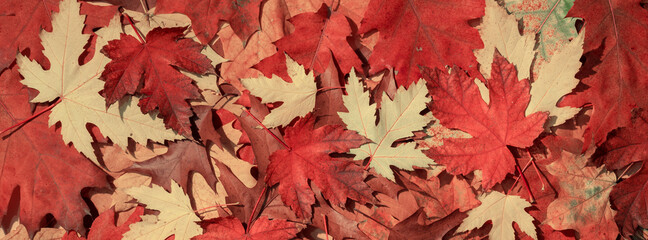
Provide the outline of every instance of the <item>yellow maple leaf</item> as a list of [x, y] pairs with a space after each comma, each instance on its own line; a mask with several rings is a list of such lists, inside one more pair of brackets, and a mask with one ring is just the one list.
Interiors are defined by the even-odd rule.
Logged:
[[203, 230], [196, 222], [201, 221], [192, 208], [189, 197], [185, 194], [183, 190], [175, 181], [171, 180], [171, 192], [168, 192], [158, 185], [152, 185], [152, 187], [141, 186], [132, 188], [125, 189], [124, 191], [141, 203], [145, 204], [147, 208], [159, 211], [159, 215], [142, 215], [142, 221], [132, 224], [129, 231], [122, 236], [124, 240], [134, 239], [163, 240], [172, 235], [179, 240], [189, 239], [195, 236], [202, 234]]
[[380, 121], [376, 126], [374, 114], [376, 110], [376, 104], [369, 104], [370, 99], [369, 92], [365, 92], [362, 84], [352, 68], [348, 82], [345, 87], [349, 95], [343, 95], [343, 103], [350, 112], [338, 112], [339, 116], [347, 126], [347, 129], [356, 131], [361, 135], [373, 141], [351, 150], [357, 160], [362, 160], [369, 157], [370, 161], [369, 166], [374, 168], [377, 173], [393, 181], [395, 176], [389, 166], [395, 166], [402, 169], [411, 170], [413, 166], [426, 167], [435, 162], [416, 148], [416, 143], [410, 142], [391, 147], [396, 140], [412, 136], [414, 131], [421, 131], [431, 120], [419, 113], [426, 108], [426, 104], [431, 98], [425, 96], [428, 92], [424, 80], [420, 80], [415, 84], [410, 85], [407, 90], [403, 87], [398, 88], [393, 100], [384, 92], [382, 96], [382, 104], [379, 114]]
[[479, 32], [484, 43], [484, 48], [475, 51], [475, 55], [480, 65], [480, 70], [486, 78], [490, 78], [492, 64], [495, 48], [507, 59], [517, 67], [518, 73], [518, 79], [528, 79], [532, 62], [535, 56], [534, 46], [535, 44], [534, 35], [530, 34], [520, 35], [518, 28], [518, 23], [515, 16], [508, 14], [505, 9], [500, 6], [493, 0], [486, 0], [485, 14], [482, 24], [478, 26]]
[[83, 52], [90, 35], [82, 33], [84, 25], [85, 16], [79, 14], [80, 4], [74, 0], [66, 0], [60, 3], [60, 11], [52, 16], [53, 28], [52, 32], [41, 31], [40, 35], [44, 48], [43, 53], [49, 59], [51, 66], [49, 70], [45, 70], [36, 62], [30, 60], [21, 54], [17, 55], [17, 63], [20, 68], [20, 72], [25, 78], [21, 83], [40, 92], [32, 101], [37, 103], [50, 102], [58, 98], [60, 102], [53, 108], [49, 118], [49, 126], [61, 121], [61, 132], [63, 139], [66, 143], [72, 142], [77, 150], [98, 164], [92, 145], [92, 138], [86, 128], [87, 123], [93, 124], [99, 128], [102, 134], [124, 149], [128, 144], [128, 137], [145, 146], [148, 139], [159, 142], [183, 138], [171, 130], [166, 129], [162, 120], [156, 117], [157, 113], [143, 114], [136, 105], [139, 100], [135, 98], [125, 98], [121, 106], [113, 105], [106, 109], [105, 99], [98, 92], [103, 89], [104, 82], [98, 79], [109, 59], [98, 51], [110, 40], [118, 38], [121, 27], [118, 15], [114, 17], [108, 27], [97, 31], [96, 53], [92, 60], [82, 66], [78, 65], [78, 58]]
[[550, 113], [547, 123], [544, 125], [547, 127], [559, 125], [576, 115], [580, 110], [580, 108], [568, 107], [556, 107], [557, 103], [567, 94], [571, 93], [574, 88], [578, 85], [579, 81], [575, 76], [582, 64], [579, 60], [583, 53], [583, 48], [585, 29], [582, 29], [579, 35], [564, 47], [551, 57], [550, 62], [543, 64], [538, 73], [538, 78], [532, 83], [530, 92], [531, 98], [525, 113], [529, 115], [539, 111], [546, 111]]
[[497, 191], [493, 191], [482, 195], [478, 198], [483, 204], [473, 209], [468, 212], [468, 217], [464, 219], [462, 223], [457, 230], [457, 232], [462, 232], [480, 227], [488, 221], [492, 221], [492, 227], [489, 233], [489, 239], [515, 239], [514, 229], [512, 223], [516, 222], [520, 229], [533, 239], [537, 239], [536, 231], [533, 222], [534, 218], [523, 209], [532, 206], [526, 200], [514, 195], [506, 195]]
[[262, 98], [262, 103], [284, 102], [281, 106], [274, 109], [264, 118], [263, 124], [267, 127], [287, 126], [295, 117], [302, 117], [313, 110], [315, 106], [315, 98], [317, 89], [312, 70], [309, 74], [305, 74], [305, 69], [286, 54], [286, 64], [288, 74], [292, 80], [292, 83], [287, 82], [274, 74], [271, 79], [264, 76], [260, 76], [256, 78], [241, 79], [243, 86], [249, 90], [251, 94]]

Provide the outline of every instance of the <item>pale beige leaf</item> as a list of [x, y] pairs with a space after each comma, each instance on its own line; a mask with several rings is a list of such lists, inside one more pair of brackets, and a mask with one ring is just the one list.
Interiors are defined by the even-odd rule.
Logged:
[[534, 46], [535, 42], [534, 35], [530, 34], [520, 35], [518, 28], [518, 23], [514, 15], [509, 15], [503, 7], [499, 6], [495, 0], [486, 0], [485, 14], [482, 24], [478, 27], [482, 40], [484, 43], [484, 48], [475, 51], [475, 55], [480, 65], [480, 71], [486, 78], [490, 78], [491, 67], [495, 50], [496, 49], [510, 62], [515, 65], [518, 71], [518, 79], [529, 79], [531, 64], [535, 56]]
[[58, 240], [62, 238], [65, 234], [67, 231], [61, 227], [57, 228], [41, 228], [34, 236], [33, 240]]
[[516, 222], [520, 229], [533, 239], [537, 239], [535, 226], [533, 223], [534, 218], [523, 209], [532, 206], [526, 200], [514, 195], [506, 195], [497, 191], [493, 191], [482, 195], [478, 198], [483, 204], [473, 209], [468, 212], [468, 217], [464, 219], [462, 223], [456, 231], [461, 232], [477, 228], [479, 228], [488, 221], [492, 221], [492, 227], [489, 233], [489, 239], [515, 239], [515, 234], [512, 222]]
[[376, 110], [376, 104], [369, 104], [369, 93], [365, 91], [361, 82], [352, 68], [348, 82], [345, 87], [349, 95], [343, 95], [343, 102], [349, 112], [338, 112], [339, 116], [347, 126], [347, 129], [356, 131], [361, 135], [373, 141], [351, 150], [357, 161], [370, 157], [370, 166], [374, 168], [377, 173], [393, 181], [395, 176], [389, 166], [395, 166], [402, 169], [412, 170], [413, 166], [426, 167], [435, 162], [416, 148], [416, 143], [410, 142], [391, 147], [396, 140], [412, 136], [414, 131], [421, 131], [428, 124], [429, 119], [418, 113], [426, 108], [426, 104], [431, 98], [426, 96], [428, 91], [423, 80], [419, 80], [417, 84], [411, 84], [407, 90], [403, 87], [398, 88], [393, 100], [383, 93], [381, 107], [379, 114], [380, 121], [376, 126], [374, 114]]
[[539, 71], [537, 79], [532, 83], [530, 92], [531, 98], [525, 114], [529, 115], [539, 111], [549, 112], [549, 118], [545, 126], [547, 127], [556, 126], [562, 124], [567, 120], [575, 116], [580, 110], [580, 108], [568, 107], [558, 107], [556, 106], [562, 97], [570, 93], [578, 85], [579, 81], [575, 76], [581, 66], [580, 58], [583, 53], [583, 48], [585, 29], [583, 28], [579, 35], [564, 47], [551, 57], [550, 62], [543, 64]]
[[[170, 193], [157, 185], [152, 185], [151, 188], [143, 186], [125, 189], [124, 192], [135, 198], [138, 202], [147, 205], [145, 208], [160, 211], [156, 218], [154, 215], [145, 215], [141, 217], [148, 220], [130, 225], [130, 230], [123, 235], [125, 240], [132, 239], [140, 239], [163, 240], [172, 235], [175, 235], [175, 239], [182, 240], [189, 239], [195, 236], [202, 234], [203, 230], [196, 222], [201, 221], [192, 208], [189, 197], [184, 193], [182, 188], [172, 179]], [[151, 221], [155, 217], [157, 221]]]
[[[16, 224], [9, 232], [1, 238], [0, 239], [1, 240], [18, 240], [29, 239], [29, 235], [24, 225], [20, 224]], [[0, 234], [3, 234], [2, 230], [1, 232], [0, 230]]]
[[200, 173], [193, 173], [191, 180], [192, 181], [191, 190], [191, 194], [194, 200], [196, 210], [197, 209], [205, 209], [198, 212], [198, 213], [203, 220], [215, 218], [219, 217], [218, 208], [213, 206], [222, 205], [221, 209], [227, 209], [224, 205], [227, 204], [226, 200], [227, 194], [221, 182], [216, 182], [216, 192], [211, 188], [204, 178]]
[[[251, 174], [251, 169], [255, 166], [239, 158], [235, 154], [241, 146], [235, 144], [243, 133], [233, 127], [233, 123], [230, 123], [223, 126], [223, 131], [227, 140], [222, 140], [222, 149], [214, 144], [210, 148], [210, 155], [213, 161], [218, 161], [226, 165], [232, 172], [246, 187], [251, 188], [256, 185], [257, 181]], [[218, 167], [214, 164], [214, 168], [218, 171]]]
[[243, 86], [250, 91], [251, 94], [262, 98], [262, 103], [284, 102], [281, 106], [274, 109], [264, 118], [263, 123], [265, 126], [270, 128], [280, 126], [285, 126], [291, 122], [294, 118], [303, 116], [312, 111], [315, 105], [315, 98], [317, 89], [312, 70], [309, 74], [305, 74], [305, 69], [286, 54], [286, 62], [288, 74], [292, 80], [292, 83], [287, 82], [274, 74], [271, 79], [261, 75], [256, 78], [251, 78], [241, 79]]
[[114, 210], [117, 212], [127, 211], [132, 208], [137, 206], [137, 203], [130, 202], [133, 198], [124, 192], [124, 189], [141, 186], [147, 186], [151, 184], [152, 177], [148, 176], [137, 173], [125, 173], [113, 181], [113, 185], [115, 186], [115, 190], [111, 197], [111, 203], [115, 208]]
[[[192, 23], [188, 16], [179, 13], [163, 14], [155, 14], [155, 7], [145, 13], [129, 10], [123, 11], [130, 16], [134, 20], [135, 24], [135, 28], [137, 28], [143, 36], [147, 35], [149, 31], [157, 27], [167, 28], [174, 27], [183, 27], [188, 26]], [[126, 34], [130, 35], [135, 36], [134, 28], [125, 28], [124, 30]], [[191, 37], [191, 35], [187, 37]]]
[[[171, 130], [166, 129], [162, 120], [156, 117], [157, 113], [142, 114], [137, 104], [138, 98], [125, 98], [122, 104], [115, 104], [106, 110], [105, 100], [98, 92], [103, 89], [104, 82], [98, 78], [110, 59], [102, 54], [97, 54], [86, 64], [79, 66], [78, 59], [90, 35], [82, 33], [85, 16], [79, 14], [80, 4], [72, 0], [68, 0], [60, 4], [60, 12], [52, 15], [53, 27], [52, 32], [42, 31], [40, 36], [45, 48], [43, 52], [51, 63], [50, 70], [44, 70], [36, 61], [31, 61], [20, 53], [17, 57], [17, 62], [20, 67], [20, 72], [24, 77], [23, 84], [40, 92], [31, 102], [50, 102], [59, 98], [60, 103], [52, 109], [49, 118], [49, 126], [61, 121], [61, 132], [63, 139], [66, 143], [72, 142], [77, 150], [98, 164], [92, 145], [92, 138], [85, 126], [90, 123], [98, 127], [103, 135], [109, 138], [116, 144], [123, 148], [127, 146], [129, 137], [141, 144], [145, 144], [149, 139], [158, 142], [183, 138]], [[96, 53], [110, 40], [118, 38], [121, 30], [119, 17], [115, 16], [112, 20], [109, 27], [97, 31]]]

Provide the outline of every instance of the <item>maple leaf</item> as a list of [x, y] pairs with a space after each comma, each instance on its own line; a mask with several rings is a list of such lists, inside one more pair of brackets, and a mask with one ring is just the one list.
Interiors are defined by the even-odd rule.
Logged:
[[295, 125], [286, 129], [285, 140], [290, 149], [281, 149], [272, 153], [267, 170], [266, 181], [269, 186], [279, 184], [278, 190], [285, 204], [289, 205], [295, 212], [298, 217], [304, 216], [307, 218], [311, 218], [311, 205], [316, 202], [312, 191], [309, 186], [309, 180], [318, 187], [326, 198], [333, 204], [344, 204], [347, 198], [364, 203], [372, 200], [371, 191], [364, 182], [364, 173], [361, 167], [346, 159], [331, 158], [330, 153], [347, 153], [349, 149], [362, 145], [367, 140], [352, 131], [348, 131], [339, 125], [328, 125], [314, 129], [313, 126], [315, 119], [309, 115], [296, 122]]
[[613, 220], [615, 213], [610, 207], [609, 195], [616, 181], [614, 173], [605, 171], [602, 167], [587, 167], [586, 165], [591, 155], [591, 151], [583, 155], [571, 153], [567, 151], [552, 153], [561, 157], [546, 167], [549, 173], [558, 178], [561, 190], [558, 194], [558, 198], [549, 204], [546, 211], [548, 216], [544, 222], [556, 230], [576, 229], [581, 239], [616, 239], [619, 232]]
[[[91, 229], [88, 234], [87, 240], [106, 240], [121, 239], [123, 234], [129, 231], [129, 225], [130, 225], [141, 220], [141, 216], [144, 212], [144, 207], [138, 206], [128, 218], [126, 221], [119, 226], [115, 226], [115, 212], [112, 208], [101, 213], [92, 223]], [[72, 231], [66, 234], [61, 240], [83, 239], [87, 238], [80, 238], [76, 237], [76, 232]]]
[[207, 156], [207, 150], [196, 143], [187, 140], [169, 143], [169, 150], [164, 154], [143, 162], [134, 164], [128, 171], [138, 172], [147, 175], [152, 176], [152, 183], [162, 186], [166, 189], [170, 190], [169, 180], [177, 182], [188, 189], [189, 178], [190, 172], [194, 171], [200, 173], [207, 181], [211, 186], [216, 182], [216, 178], [212, 170], [210, 162]]
[[205, 230], [204, 234], [195, 237], [196, 240], [228, 240], [232, 239], [251, 240], [273, 239], [280, 240], [284, 239], [286, 240], [294, 238], [299, 231], [293, 223], [280, 219], [271, 220], [264, 216], [260, 217], [254, 221], [248, 231], [245, 231], [241, 222], [236, 218], [232, 216], [229, 217], [219, 218], [209, 221], [201, 223], [201, 224]]
[[[98, 164], [92, 145], [92, 137], [85, 126], [90, 123], [98, 127], [103, 135], [109, 138], [115, 143], [125, 148], [128, 144], [129, 137], [141, 144], [146, 144], [148, 139], [159, 142], [182, 138], [172, 131], [165, 129], [162, 122], [153, 115], [142, 114], [132, 103], [137, 101], [137, 98], [126, 98], [122, 107], [115, 106], [105, 109], [105, 99], [98, 94], [103, 84], [98, 78], [108, 59], [102, 55], [96, 54], [91, 61], [81, 66], [78, 65], [78, 57], [83, 51], [83, 47], [87, 42], [89, 35], [82, 33], [84, 16], [79, 14], [79, 3], [70, 0], [61, 2], [60, 12], [53, 15], [54, 28], [52, 32], [42, 32], [41, 37], [45, 46], [44, 54], [50, 59], [51, 65], [50, 69], [45, 70], [37, 63], [20, 54], [17, 58], [17, 63], [20, 68], [20, 72], [25, 78], [21, 83], [31, 88], [38, 90], [39, 94], [30, 101], [40, 103], [53, 101], [58, 97], [60, 102], [50, 111], [49, 126], [61, 121], [61, 133], [66, 144], [72, 142], [77, 150]], [[114, 17], [109, 27], [98, 31], [97, 49], [101, 48], [108, 40], [117, 36], [117, 32], [120, 27], [119, 17]]]
[[557, 107], [557, 104], [563, 96], [569, 93], [578, 85], [579, 81], [575, 77], [581, 65], [580, 59], [583, 51], [582, 47], [585, 33], [585, 29], [582, 29], [581, 33], [574, 39], [552, 56], [549, 63], [543, 64], [540, 68], [537, 79], [531, 85], [531, 98], [528, 106], [525, 112], [527, 116], [539, 111], [549, 112], [549, 118], [546, 125], [547, 127], [560, 125], [577, 114], [581, 108], [565, 107]]
[[351, 35], [352, 31], [348, 21], [345, 16], [337, 12], [333, 12], [323, 3], [319, 10], [314, 13], [303, 13], [293, 17], [289, 20], [295, 27], [295, 31], [291, 34], [284, 37], [275, 43], [280, 52], [286, 52], [307, 69], [322, 73], [328, 66], [330, 61], [335, 57], [343, 73], [348, 73], [352, 68], [361, 69], [362, 63], [347, 41], [347, 37]]
[[[88, 187], [107, 187], [106, 177], [104, 173], [72, 148], [67, 146], [61, 139], [59, 134], [47, 125], [48, 114], [44, 113], [19, 128], [2, 135], [0, 142], [0, 203], [0, 216], [4, 217], [15, 210], [8, 208], [15, 190], [19, 195], [20, 203], [17, 211], [20, 216], [20, 222], [24, 224], [31, 237], [39, 227], [42, 219], [50, 212], [59, 225], [65, 228], [80, 231], [84, 230], [83, 217], [90, 212], [80, 194], [82, 189]], [[0, 129], [4, 129], [30, 117], [33, 113], [32, 108], [28, 102], [31, 95], [28, 89], [22, 86], [16, 65], [0, 74], [0, 123]], [[37, 107], [35, 111], [40, 111], [43, 107]]]
[[425, 86], [423, 81], [410, 85], [407, 90], [403, 87], [398, 88], [393, 101], [383, 92], [379, 116], [380, 121], [376, 126], [374, 114], [376, 110], [375, 104], [369, 104], [369, 92], [365, 92], [362, 84], [352, 70], [348, 82], [345, 87], [349, 95], [343, 96], [343, 102], [349, 113], [338, 112], [339, 116], [347, 126], [347, 129], [355, 131], [373, 142], [351, 149], [357, 160], [363, 160], [369, 156], [369, 166], [374, 168], [377, 173], [393, 181], [395, 176], [389, 166], [393, 166], [407, 170], [413, 170], [413, 166], [426, 167], [434, 162], [423, 154], [420, 149], [416, 149], [416, 143], [404, 143], [392, 148], [393, 143], [399, 139], [412, 136], [412, 132], [422, 130], [428, 123], [427, 118], [419, 114], [425, 107], [430, 98], [426, 96]]
[[460, 226], [458, 227], [457, 232], [462, 232], [480, 227], [488, 221], [492, 221], [492, 227], [489, 233], [489, 239], [515, 239], [515, 232], [512, 225], [515, 221], [520, 229], [533, 239], [538, 239], [536, 233], [535, 227], [533, 223], [534, 218], [523, 209], [531, 206], [531, 204], [518, 196], [504, 194], [496, 191], [481, 195], [479, 199], [483, 204], [473, 209], [468, 212], [468, 217], [464, 219]]
[[443, 236], [450, 231], [466, 217], [466, 214], [459, 211], [453, 211], [445, 217], [436, 221], [429, 225], [419, 225], [418, 220], [423, 217], [424, 212], [423, 210], [419, 210], [400, 222], [390, 229], [389, 239], [394, 240], [402, 239], [419, 240], [439, 239], [443, 239]]
[[159, 211], [159, 215], [144, 215], [140, 217], [144, 220], [130, 225], [130, 231], [126, 232], [123, 239], [165, 239], [174, 234], [176, 239], [187, 239], [202, 234], [203, 230], [196, 222], [200, 221], [191, 206], [190, 200], [183, 190], [176, 182], [171, 181], [171, 191], [168, 192], [158, 185], [152, 185], [152, 187], [143, 186], [126, 189], [123, 191], [135, 198], [141, 203], [146, 205], [146, 208]]
[[524, 33], [539, 34], [537, 51], [540, 53], [540, 57], [544, 59], [549, 59], [556, 51], [561, 49], [570, 39], [574, 38], [578, 35], [575, 25], [577, 18], [565, 17], [574, 4], [574, 0], [504, 0], [506, 9], [518, 18], [523, 20], [524, 28]]
[[[182, 135], [191, 133], [189, 117], [193, 114], [187, 100], [197, 99], [201, 97], [196, 86], [192, 85], [192, 79], [179, 72], [173, 67], [178, 67], [190, 72], [201, 74], [215, 73], [208, 58], [200, 53], [202, 46], [192, 40], [182, 38], [185, 27], [177, 28], [155, 28], [146, 35], [146, 42], [141, 43], [133, 36], [122, 34], [119, 40], [111, 40], [101, 51], [113, 60], [106, 65], [101, 77], [106, 82], [102, 93], [106, 98], [107, 105], [113, 104], [127, 94], [133, 94], [138, 91], [145, 95], [138, 104], [144, 113], [152, 112], [156, 107], [160, 109], [159, 116], [164, 118], [166, 126], [172, 128]], [[139, 89], [142, 83], [144, 88]]]
[[30, 55], [30, 59], [35, 60], [42, 64], [46, 64], [47, 60], [42, 52], [43, 47], [40, 41], [39, 34], [42, 30], [51, 31], [52, 27], [50, 19], [52, 12], [57, 12], [60, 0], [5, 0], [0, 3], [0, 31], [3, 35], [0, 39], [0, 45], [3, 46], [0, 50], [0, 72], [9, 67], [16, 57], [16, 52], [22, 52], [29, 49]]
[[245, 42], [249, 39], [252, 34], [260, 29], [259, 15], [260, 13], [262, 0], [247, 0], [243, 1], [233, 0], [216, 1], [206, 0], [186, 0], [182, 1], [170, 0], [161, 0], [156, 3], [157, 8], [155, 13], [167, 13], [176, 12], [185, 14], [192, 20], [192, 27], [200, 41], [204, 44], [208, 44], [216, 35], [220, 28], [219, 21], [227, 21], [232, 27], [237, 36]]
[[419, 66], [424, 66], [432, 68], [443, 68], [447, 65], [455, 64], [466, 70], [478, 65], [471, 51], [484, 47], [477, 31], [468, 24], [468, 20], [480, 18], [484, 15], [484, 0], [476, 0], [446, 1], [440, 0], [431, 1], [421, 0], [372, 0], [369, 5], [359, 29], [359, 33], [367, 33], [375, 28], [380, 34], [379, 39], [369, 59], [371, 75], [379, 72], [386, 68], [393, 68], [396, 74], [396, 81], [398, 86], [408, 86], [421, 77]]
[[632, 125], [627, 127], [621, 128], [616, 130], [610, 134], [607, 141], [602, 144], [595, 155], [596, 161], [600, 163], [604, 163], [608, 170], [613, 170], [620, 169], [631, 163], [643, 161], [648, 159], [648, 132], [644, 129], [648, 128], [648, 111], [642, 110], [640, 112], [636, 113], [632, 120]]
[[312, 70], [309, 74], [305, 74], [304, 67], [300, 65], [288, 56], [286, 54], [286, 61], [287, 71], [292, 82], [288, 82], [275, 75], [270, 78], [260, 76], [257, 78], [251, 78], [241, 79], [241, 83], [254, 95], [262, 98], [262, 103], [271, 103], [281, 101], [282, 105], [272, 110], [263, 120], [263, 124], [267, 127], [287, 126], [295, 117], [303, 117], [314, 109], [316, 97], [317, 89]]
[[531, 71], [531, 64], [534, 59], [536, 54], [534, 50], [535, 40], [533, 34], [526, 34], [520, 35], [518, 28], [518, 23], [514, 16], [509, 15], [506, 10], [499, 6], [495, 0], [486, 0], [485, 14], [483, 18], [482, 23], [478, 28], [481, 38], [484, 43], [484, 48], [475, 51], [475, 55], [480, 65], [480, 71], [486, 78], [490, 78], [491, 69], [494, 53], [496, 49], [517, 68], [518, 79], [522, 79], [529, 78]]
[[479, 205], [476, 197], [471, 188], [466, 181], [455, 177], [447, 184], [441, 185], [441, 180], [437, 177], [433, 176], [426, 179], [419, 178], [401, 171], [399, 178], [411, 193], [428, 218], [437, 219], [444, 218], [456, 210], [463, 212], [467, 211]]
[[[336, 3], [331, 1], [331, 10], [341, 13], [356, 23], [361, 22], [367, 8], [369, 1], [343, 0]], [[303, 13], [310, 12], [315, 12], [321, 8], [322, 4], [328, 4], [327, 0], [309, 0], [305, 1], [301, 0], [280, 0], [281, 4], [285, 5], [287, 9], [288, 16], [295, 16]]]
[[[630, 124], [632, 110], [637, 107], [642, 108], [648, 108], [648, 98], [644, 97], [648, 89], [648, 85], [644, 76], [648, 75], [648, 71], [645, 67], [648, 63], [648, 56], [644, 50], [648, 48], [648, 41], [637, 41], [637, 35], [648, 31], [648, 26], [642, 23], [648, 22], [648, 11], [640, 6], [641, 0], [621, 1], [612, 2], [605, 0], [577, 0], [567, 16], [583, 18], [586, 24], [593, 26], [585, 35], [584, 52], [594, 51], [588, 55], [585, 65], [591, 65], [595, 62], [601, 62], [593, 68], [596, 73], [581, 80], [590, 88], [572, 95], [568, 95], [559, 105], [564, 106], [581, 107], [588, 103], [593, 104], [593, 110], [585, 136], [585, 142], [584, 147], [589, 147], [590, 140], [599, 145], [605, 140], [608, 133], [617, 128], [626, 126]], [[601, 57], [592, 55], [595, 50], [602, 53]]]
[[640, 171], [616, 185], [610, 193], [610, 199], [611, 203], [618, 211], [615, 217], [615, 220], [617, 224], [622, 231], [623, 236], [627, 237], [634, 234], [635, 230], [639, 226], [643, 228], [648, 228], [648, 217], [645, 212], [648, 212], [648, 206], [647, 202], [648, 196], [648, 169], [644, 163]]
[[518, 81], [515, 67], [500, 55], [496, 53], [492, 66], [491, 79], [487, 81], [486, 85], [489, 91], [490, 99], [488, 105], [482, 98], [475, 82], [471, 79], [460, 69], [456, 67], [452, 68], [450, 73], [437, 69], [433, 71], [426, 69], [424, 75], [428, 83], [428, 87], [434, 101], [429, 105], [434, 116], [438, 118], [444, 127], [461, 130], [469, 134], [473, 138], [464, 138], [444, 139], [444, 144], [425, 151], [426, 155], [447, 167], [446, 171], [452, 174], [467, 174], [478, 169], [483, 171], [482, 187], [489, 189], [504, 179], [507, 174], [515, 171], [515, 160], [507, 146], [523, 148], [533, 145], [533, 141], [543, 130], [543, 126], [548, 114], [539, 112], [525, 117], [524, 112], [529, 101], [529, 84], [527, 80]]

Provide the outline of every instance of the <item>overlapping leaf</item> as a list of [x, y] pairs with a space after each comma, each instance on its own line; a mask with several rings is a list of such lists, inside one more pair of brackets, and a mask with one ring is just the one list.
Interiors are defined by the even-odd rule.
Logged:
[[382, 96], [382, 104], [378, 116], [380, 120], [376, 125], [376, 104], [370, 104], [369, 92], [364, 91], [363, 85], [352, 70], [348, 82], [345, 87], [349, 95], [343, 96], [343, 102], [349, 112], [339, 112], [338, 114], [343, 121], [347, 125], [347, 129], [355, 131], [373, 142], [351, 149], [357, 160], [362, 160], [369, 158], [369, 166], [374, 168], [377, 173], [393, 181], [395, 176], [389, 166], [393, 166], [403, 169], [412, 170], [413, 166], [426, 167], [434, 162], [423, 154], [420, 149], [416, 149], [416, 143], [409, 142], [393, 147], [394, 142], [400, 139], [412, 136], [414, 131], [421, 131], [428, 123], [428, 118], [419, 114], [425, 107], [430, 98], [426, 96], [425, 85], [423, 81], [410, 85], [408, 90], [403, 87], [399, 87], [392, 101], [385, 92]]
[[490, 97], [489, 105], [483, 100], [475, 83], [459, 68], [453, 68], [449, 74], [441, 70], [436, 69], [425, 74], [429, 90], [433, 98], [430, 108], [435, 116], [440, 120], [442, 125], [451, 128], [462, 130], [471, 135], [471, 138], [444, 139], [444, 146], [432, 147], [424, 153], [447, 167], [447, 171], [453, 174], [467, 174], [478, 169], [483, 170], [483, 177], [482, 186], [488, 189], [500, 182], [510, 173], [514, 172], [516, 163], [507, 146], [513, 146], [523, 148], [533, 145], [533, 140], [543, 131], [542, 127], [548, 114], [538, 112], [525, 117], [524, 113], [529, 100], [529, 84], [527, 80], [518, 81], [515, 67], [497, 53], [493, 61], [491, 78], [486, 82]]
[[587, 77], [581, 81], [589, 87], [585, 90], [566, 97], [561, 104], [563, 106], [582, 107], [589, 102], [594, 106], [591, 118], [588, 124], [588, 130], [585, 134], [585, 142], [584, 147], [588, 147], [591, 140], [598, 145], [604, 142], [609, 132], [617, 128], [630, 125], [632, 111], [635, 107], [648, 108], [648, 98], [644, 97], [648, 89], [648, 85], [645, 77], [648, 73], [648, 41], [637, 40], [637, 36], [648, 32], [648, 11], [640, 6], [641, 0], [618, 1], [596, 0], [577, 0], [567, 16], [582, 18], [590, 27], [585, 36], [584, 50], [587, 56], [586, 66], [593, 66], [594, 74]]
[[156, 185], [150, 187], [142, 186], [133, 188], [125, 189], [126, 193], [136, 198], [138, 202], [145, 204], [148, 209], [159, 210], [159, 215], [142, 215], [143, 221], [130, 225], [130, 231], [126, 232], [123, 239], [151, 239], [158, 240], [165, 239], [174, 234], [176, 239], [187, 239], [202, 234], [203, 230], [197, 223], [200, 220], [192, 208], [189, 197], [185, 195], [183, 190], [176, 182], [171, 182], [171, 190], [169, 193], [161, 187]]
[[139, 92], [146, 96], [138, 103], [143, 113], [148, 113], [159, 108], [159, 116], [163, 117], [167, 127], [172, 128], [182, 135], [191, 133], [189, 118], [193, 114], [187, 101], [201, 97], [196, 86], [192, 84], [192, 79], [179, 72], [174, 66], [199, 74], [213, 73], [214, 71], [208, 58], [200, 53], [202, 46], [192, 40], [182, 38], [185, 28], [180, 28], [155, 28], [146, 35], [146, 42], [142, 43], [133, 36], [122, 34], [120, 39], [110, 41], [101, 51], [113, 60], [106, 65], [101, 77], [106, 81], [102, 93], [106, 98], [107, 105], [113, 104], [128, 94]]
[[343, 204], [349, 198], [364, 203], [372, 200], [371, 191], [363, 181], [364, 173], [361, 167], [346, 159], [333, 158], [328, 154], [335, 153], [344, 153], [363, 144], [367, 140], [351, 131], [346, 130], [340, 125], [328, 125], [317, 128], [313, 128], [314, 118], [309, 116], [300, 120], [292, 127], [286, 129], [285, 142], [290, 148], [275, 151], [270, 157], [271, 162], [268, 166], [266, 180], [269, 186], [279, 184], [278, 189], [283, 201], [293, 209], [297, 215], [309, 218], [312, 214], [311, 205], [315, 203], [314, 195], [308, 184], [309, 180], [319, 188], [324, 196], [333, 204]]
[[380, 38], [368, 60], [371, 67], [371, 73], [376, 73], [388, 68], [393, 68], [396, 73], [396, 81], [398, 86], [408, 86], [421, 77], [419, 66], [424, 66], [432, 68], [442, 68], [446, 65], [455, 64], [464, 69], [470, 69], [477, 64], [472, 51], [483, 47], [477, 31], [469, 25], [468, 20], [477, 19], [484, 15], [484, 0], [464, 0], [450, 1], [436, 0], [432, 1], [420, 0], [372, 0], [360, 25], [359, 33], [367, 33], [375, 29], [380, 33]]
[[[137, 102], [137, 98], [126, 98], [122, 106], [112, 106], [107, 109], [104, 98], [98, 93], [102, 89], [103, 82], [98, 78], [109, 59], [98, 53], [85, 65], [78, 66], [78, 60], [89, 37], [86, 33], [82, 35], [84, 15], [79, 15], [79, 4], [74, 1], [64, 1], [61, 6], [61, 11], [53, 16], [54, 27], [52, 32], [42, 32], [41, 37], [45, 48], [44, 53], [51, 62], [51, 67], [45, 71], [39, 64], [22, 55], [18, 55], [17, 62], [20, 67], [20, 72], [25, 79], [21, 82], [28, 87], [39, 90], [39, 94], [30, 101], [40, 103], [55, 101], [58, 97], [59, 103], [53, 108], [49, 120], [49, 126], [61, 121], [61, 133], [66, 144], [72, 142], [77, 150], [96, 163], [97, 159], [91, 144], [93, 138], [85, 127], [89, 123], [98, 127], [103, 135], [109, 138], [115, 143], [123, 147], [127, 146], [129, 137], [141, 144], [146, 144], [148, 139], [160, 142], [182, 138], [172, 131], [165, 129], [161, 121], [152, 114], [143, 114], [133, 105]], [[97, 50], [105, 45], [108, 40], [118, 37], [119, 21], [115, 17], [110, 27], [98, 31]]]

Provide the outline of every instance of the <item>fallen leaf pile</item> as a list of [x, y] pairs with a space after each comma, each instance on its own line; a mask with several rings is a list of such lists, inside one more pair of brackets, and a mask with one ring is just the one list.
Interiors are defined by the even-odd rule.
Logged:
[[206, 239], [616, 239], [648, 239], [648, 99], [648, 5], [642, 0], [611, 1], [597, 0], [341, 0], [337, 1], [261, 0], [5, 0], [0, 2], [0, 169], [0, 239]]

